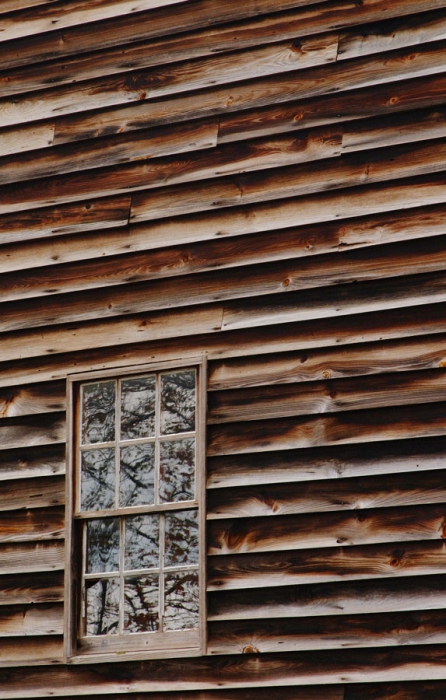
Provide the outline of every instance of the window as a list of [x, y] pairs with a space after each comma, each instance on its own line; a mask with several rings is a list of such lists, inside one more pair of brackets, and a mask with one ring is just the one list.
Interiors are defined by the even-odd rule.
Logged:
[[203, 477], [203, 364], [141, 368], [125, 374], [103, 373], [99, 376], [78, 376], [70, 379], [71, 433], [69, 442], [70, 462], [67, 501], [72, 517], [68, 519], [68, 539], [66, 642], [67, 659], [72, 661], [146, 657], [201, 653], [204, 642], [204, 546]]

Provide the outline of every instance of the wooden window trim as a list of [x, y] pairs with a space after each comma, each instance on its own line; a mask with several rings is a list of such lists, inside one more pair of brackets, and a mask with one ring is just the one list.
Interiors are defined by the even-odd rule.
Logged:
[[[205, 453], [207, 382], [207, 362], [204, 356], [190, 356], [175, 360], [152, 362], [138, 365], [122, 366], [106, 370], [67, 374], [67, 382], [66, 515], [65, 566], [64, 661], [71, 664], [109, 662], [176, 657], [199, 656], [206, 653], [206, 595], [205, 562], [206, 543], [205, 539], [206, 523], [205, 500]], [[197, 373], [196, 438], [196, 504], [199, 521], [199, 562], [197, 568], [199, 575], [199, 627], [195, 630], [169, 631], [119, 636], [119, 644], [110, 643], [112, 648], [101, 651], [88, 649], [84, 642], [82, 650], [78, 641], [79, 600], [81, 569], [77, 556], [76, 547], [74, 508], [77, 484], [75, 452], [77, 448], [75, 432], [79, 407], [79, 387], [83, 383], [111, 378], [125, 378], [153, 372], [175, 371], [187, 367], [195, 368]], [[152, 511], [168, 512], [179, 507], [163, 504], [154, 508], [134, 507], [119, 511], [122, 516], [127, 510], [133, 514]], [[98, 511], [94, 513], [100, 518], [103, 511]], [[83, 520], [81, 514], [76, 520]]]

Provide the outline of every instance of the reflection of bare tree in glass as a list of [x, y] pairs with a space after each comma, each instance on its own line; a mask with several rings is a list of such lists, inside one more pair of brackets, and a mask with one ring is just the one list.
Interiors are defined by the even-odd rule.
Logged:
[[125, 598], [124, 611], [124, 626], [127, 632], [140, 632], [157, 631], [159, 628], [159, 587], [158, 576], [148, 577], [144, 577], [127, 579], [125, 585], [124, 594]]
[[145, 443], [147, 444], [132, 445], [121, 448], [121, 470], [120, 493], [120, 506], [144, 505], [153, 503], [154, 497], [155, 455], [155, 447], [153, 443]]
[[164, 502], [174, 502], [192, 500], [194, 499], [195, 452], [195, 442], [194, 438], [188, 438], [181, 440], [171, 440], [160, 443], [160, 474], [161, 478], [160, 489], [160, 499]]
[[82, 452], [81, 461], [81, 506], [82, 510], [95, 510], [109, 508], [114, 506], [115, 492], [115, 449], [105, 448], [104, 449], [88, 450]]
[[165, 566], [177, 566], [194, 564], [198, 564], [198, 513], [195, 509], [190, 511], [176, 511], [165, 515]]
[[164, 616], [165, 628], [168, 630], [177, 630], [197, 627], [199, 620], [199, 599], [198, 572], [179, 572], [166, 575], [165, 580], [165, 612]]
[[161, 430], [163, 434], [170, 434], [195, 430], [195, 373], [192, 369], [183, 371], [161, 375]]
[[83, 386], [82, 417], [82, 440], [83, 444], [87, 444], [103, 442], [110, 442], [114, 440], [115, 424], [115, 381], [107, 381], [105, 382], [97, 382], [93, 384], [87, 384]]
[[105, 579], [103, 580], [86, 582], [86, 631], [87, 635], [95, 635], [116, 634], [118, 630], [119, 608], [119, 585], [117, 581], [113, 579]]
[[149, 568], [156, 568], [159, 563], [159, 514], [152, 515], [139, 515], [131, 517], [127, 517], [125, 523], [125, 562], [124, 566], [126, 570]]
[[109, 518], [107, 519], [95, 519], [87, 522], [87, 573], [94, 573], [115, 571], [119, 570], [119, 518]]
[[146, 437], [154, 435], [155, 421], [155, 375], [143, 377], [134, 378], [122, 381], [121, 390], [121, 437], [123, 440]]

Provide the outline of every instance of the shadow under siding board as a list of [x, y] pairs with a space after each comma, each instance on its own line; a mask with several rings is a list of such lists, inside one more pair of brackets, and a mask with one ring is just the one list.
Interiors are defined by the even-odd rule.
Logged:
[[446, 417], [443, 403], [423, 404], [423, 412], [418, 405], [409, 406], [352, 411], [321, 417], [317, 416], [254, 421], [239, 423], [236, 432], [232, 424], [225, 424], [208, 427], [207, 456], [229, 455], [281, 450], [362, 443], [423, 437], [443, 436], [446, 432]]
[[405, 681], [407, 682], [388, 684], [373, 684], [345, 685], [345, 691], [344, 700], [443, 700], [446, 694], [446, 683], [442, 681]]
[[43, 665], [48, 666], [63, 662], [63, 638], [51, 635], [46, 637], [30, 637], [0, 638], [0, 667], [27, 666]]
[[65, 443], [66, 435], [65, 414], [58, 413], [33, 416], [22, 416], [15, 418], [3, 419], [0, 423], [0, 442], [2, 450], [8, 450], [14, 448], [25, 448], [44, 445], [50, 445], [56, 443]]
[[[4, 70], [17, 66], [57, 59], [63, 56], [77, 55], [139, 41], [189, 32], [206, 27], [208, 33], [211, 27], [221, 24], [255, 18], [271, 11], [271, 0], [247, 0], [242, 4], [234, 0], [195, 0], [195, 3], [181, 2], [174, 7], [159, 8], [137, 13], [137, 23], [133, 14], [106, 19], [101, 22], [99, 32], [97, 24], [83, 24], [66, 28], [64, 32], [58, 32], [57, 24], [52, 32], [43, 34], [19, 38], [3, 43], [0, 69]], [[275, 13], [316, 4], [322, 7], [328, 0], [275, 0], [274, 6]], [[433, 8], [443, 0], [424, 0]], [[348, 2], [350, 13], [356, 9], [355, 2]], [[420, 0], [409, 0], [416, 3]], [[357, 12], [353, 12], [355, 20]]]
[[[444, 456], [446, 449], [446, 436], [419, 439], [376, 442], [366, 444], [277, 451], [271, 452], [209, 458], [207, 464], [207, 490], [212, 499], [212, 490], [248, 486], [271, 485], [284, 483], [291, 484], [297, 482], [302, 486], [308, 483], [328, 479], [335, 480], [386, 474], [397, 474], [402, 473], [409, 476], [411, 472], [422, 472], [436, 469], [440, 470], [444, 469]], [[332, 482], [332, 490], [338, 487]]]
[[[0, 259], [2, 299], [47, 294], [49, 290], [85, 288], [89, 286], [105, 286], [154, 278], [174, 276], [226, 267], [237, 267], [244, 264], [255, 264], [316, 255], [397, 242], [437, 237], [446, 234], [445, 216], [446, 204], [429, 206], [314, 225], [292, 227], [250, 234], [235, 238], [231, 237], [167, 247], [151, 248], [150, 224], [133, 225], [125, 229], [109, 229], [105, 232], [91, 232], [69, 236], [60, 236], [44, 240], [5, 244], [1, 250], [4, 260]], [[0, 217], [0, 232], [3, 223]]]
[[49, 477], [39, 477], [21, 481], [18, 485], [16, 480], [0, 482], [0, 511], [3, 512], [17, 510], [24, 508], [29, 509], [50, 507], [63, 505], [65, 502], [65, 480], [63, 476], [53, 476]]
[[15, 543], [21, 543], [61, 539], [64, 538], [65, 519], [64, 508], [58, 507], [52, 507], [44, 509], [19, 510], [0, 513], [0, 543], [4, 544]]
[[[10, 253], [8, 249], [2, 246], [18, 242], [20, 248], [14, 248], [14, 251], [21, 250], [24, 254], [28, 249], [29, 241], [37, 239], [103, 229], [109, 230], [120, 226], [119, 233], [120, 237], [125, 238], [127, 232], [124, 228], [128, 223], [130, 212], [131, 196], [120, 196], [119, 197], [90, 200], [86, 203], [81, 202], [36, 210], [25, 210], [11, 214], [0, 216], [0, 247], [1, 257], [7, 264], [10, 259]], [[57, 248], [50, 256], [54, 265], [64, 261], [60, 259]], [[34, 255], [34, 264], [39, 265], [39, 257]], [[15, 264], [13, 256], [11, 263]]]
[[208, 494], [207, 520], [221, 520], [227, 518], [275, 517], [282, 515], [294, 515], [306, 513], [352, 511], [376, 508], [383, 508], [445, 503], [446, 497], [446, 487], [443, 474], [437, 470], [423, 473], [421, 487], [419, 474], [384, 475], [342, 479], [333, 484], [333, 481], [318, 481], [314, 483], [295, 483], [275, 485], [269, 484], [263, 488], [254, 486], [213, 491]]
[[208, 558], [208, 591], [244, 591], [277, 587], [279, 596], [282, 586], [296, 585], [294, 586], [353, 581], [366, 581], [373, 580], [373, 586], [378, 579], [389, 580], [397, 579], [405, 583], [408, 576], [423, 581], [426, 575], [444, 575], [446, 571], [446, 549], [443, 541], [437, 540], [424, 540], [420, 541], [333, 547], [329, 548], [266, 552], [253, 554], [216, 555]]
[[360, 376], [393, 372], [402, 372], [440, 368], [446, 366], [446, 335], [440, 334], [433, 337], [360, 344], [352, 348], [340, 348], [315, 350], [311, 352], [298, 352], [259, 356], [258, 358], [241, 358], [213, 361], [210, 367], [208, 388], [212, 391], [220, 391], [261, 386], [271, 384], [277, 385]]
[[65, 381], [54, 383], [46, 383], [31, 387], [27, 386], [20, 386], [8, 389], [7, 391], [0, 391], [0, 418], [6, 418], [46, 413], [59, 412], [65, 410], [66, 404], [66, 396]]
[[[233, 84], [230, 89], [225, 86], [168, 98], [154, 99], [124, 108], [110, 109], [85, 115], [74, 114], [61, 117], [56, 126], [55, 139], [59, 139], [62, 132], [76, 133], [77, 139], [93, 138], [104, 135], [184, 121], [264, 107], [275, 103], [275, 110], [279, 104], [296, 100], [296, 94], [302, 100], [333, 93], [335, 83], [337, 92], [375, 86], [391, 82], [444, 73], [445, 57], [445, 42], [437, 42], [416, 48], [403, 49], [374, 56], [321, 66], [269, 77]], [[7, 126], [13, 118], [20, 123], [26, 117], [26, 109], [22, 116], [14, 115], [7, 110], [0, 121], [3, 126]], [[46, 119], [51, 117], [50, 105], [44, 105]], [[3, 100], [0, 104], [0, 115], [6, 108], [7, 103]], [[28, 105], [32, 112], [31, 119], [35, 114], [35, 105]], [[111, 95], [108, 102], [117, 98]]]
[[[399, 81], [394, 83], [362, 88], [341, 93], [275, 105], [270, 105], [259, 109], [242, 111], [238, 113], [220, 115], [218, 144], [274, 134], [331, 124], [376, 118], [381, 115], [390, 119], [402, 112], [444, 104], [444, 95], [446, 84], [446, 76], [440, 73], [432, 76]], [[353, 124], [352, 129], [361, 127]]]
[[[3, 353], [4, 361], [0, 366], [0, 386], [7, 386], [66, 378], [68, 369], [80, 371], [99, 370], [116, 367], [117, 362], [121, 362], [127, 366], [138, 365], [162, 356], [166, 359], [176, 360], [183, 353], [195, 355], [205, 352], [210, 359], [216, 359], [260, 355], [268, 353], [311, 349], [395, 339], [409, 338], [444, 332], [445, 304], [438, 303], [345, 316], [296, 323], [274, 324], [274, 334], [269, 326], [228, 331], [223, 334], [218, 332], [221, 328], [222, 307], [218, 307], [218, 313], [215, 317], [215, 326], [198, 331], [196, 335], [181, 336], [177, 333], [165, 338], [146, 337], [148, 318], [144, 317], [137, 333], [132, 339], [129, 334], [134, 325], [125, 325], [127, 332], [120, 345], [115, 342], [118, 338], [115, 326], [114, 342], [107, 342], [107, 336], [102, 337], [102, 344], [91, 348], [91, 342], [81, 349], [74, 349], [72, 343], [53, 356], [55, 348], [44, 345], [43, 349], [32, 357], [17, 359], [17, 351], [7, 360]], [[20, 345], [23, 351], [26, 334], [18, 333], [15, 338], [21, 338]], [[155, 315], [151, 322], [157, 323]], [[77, 329], [72, 337], [76, 339]], [[10, 336], [8, 342], [14, 342]], [[114, 324], [121, 323], [115, 319]]]
[[303, 619], [271, 619], [267, 621], [253, 621], [208, 623], [208, 653], [217, 655], [246, 653], [247, 648], [260, 653], [334, 649], [378, 647], [393, 647], [403, 645], [430, 644], [444, 644], [446, 639], [445, 623], [446, 612], [437, 610], [426, 612], [405, 612], [349, 616], [317, 617]]
[[0, 481], [38, 477], [56, 476], [65, 474], [65, 452], [64, 443], [47, 446], [28, 448], [26, 447], [17, 449], [7, 450], [2, 449], [0, 453]]
[[28, 606], [23, 605], [17, 606], [11, 606], [7, 608], [0, 608], [0, 637], [44, 636], [49, 635], [59, 635], [63, 634], [63, 605], [56, 603], [48, 604], [35, 604]]
[[[3, 78], [0, 74], [0, 97], [47, 88], [49, 84], [58, 85], [86, 80], [149, 67], [234, 51], [235, 46], [240, 50], [261, 45], [305, 37], [315, 33], [320, 33], [352, 27], [351, 31], [343, 31], [342, 36], [344, 51], [338, 54], [338, 59], [349, 53], [354, 54], [358, 40], [362, 55], [419, 43], [418, 37], [421, 31], [425, 42], [444, 39], [444, 19], [442, 11], [434, 12], [439, 6], [438, 0], [426, 0], [421, 8], [419, 0], [394, 0], [390, 6], [384, 2], [364, 3], [359, 7], [349, 0], [337, 1], [335, 5], [331, 1], [317, 7], [301, 8], [248, 20], [243, 20], [236, 25], [232, 24], [205, 30], [196, 30], [180, 36], [167, 36], [162, 40], [154, 39], [135, 44], [125, 45], [118, 49], [100, 49], [91, 54], [66, 57], [63, 63], [47, 62], [42, 76], [42, 66], [31, 65], [9, 70]], [[384, 24], [380, 21], [378, 33], [361, 42], [355, 30], [355, 25], [388, 17], [396, 17], [401, 14], [406, 15]], [[0, 71], [7, 67], [9, 62], [20, 58], [20, 54], [3, 55], [0, 61]], [[415, 16], [417, 32], [411, 31], [412, 16], [408, 15], [421, 9], [428, 10], [433, 7], [434, 11]], [[135, 28], [136, 38], [142, 39], [139, 23]]]
[[208, 555], [216, 555], [223, 556], [233, 554], [294, 550], [302, 550], [328, 547], [365, 545], [394, 542], [401, 543], [421, 540], [442, 539], [446, 506], [442, 504], [359, 510], [353, 514], [341, 512], [320, 512], [316, 514], [292, 515], [283, 515], [214, 521], [208, 523], [207, 536]]
[[420, 645], [420, 646], [380, 649], [335, 650], [253, 655], [249, 654], [225, 657], [206, 657], [184, 660], [166, 659], [161, 666], [158, 661], [136, 662], [124, 662], [112, 665], [73, 666], [53, 667], [50, 675], [44, 667], [10, 669], [3, 682], [2, 693], [4, 700], [11, 700], [26, 688], [32, 688], [35, 698], [56, 694], [63, 696], [67, 690], [83, 696], [93, 693], [97, 696], [121, 692], [123, 673], [126, 679], [126, 687], [130, 693], [211, 690], [218, 688], [275, 687], [327, 683], [335, 684], [348, 682], [397, 681], [409, 677], [421, 680], [446, 679], [445, 663], [446, 649], [444, 645]]
[[63, 602], [64, 587], [63, 582], [64, 577], [62, 572], [45, 572], [41, 573], [34, 573], [32, 577], [26, 574], [5, 574], [0, 577], [0, 606], [4, 606], [19, 605], [37, 603], [48, 603]]
[[260, 589], [242, 589], [238, 591], [213, 591], [208, 593], [208, 620], [213, 621], [282, 619], [291, 617], [298, 618], [318, 617], [327, 615], [336, 616], [404, 611], [430, 610], [443, 610], [446, 585], [446, 577], [438, 574], [434, 576], [422, 576], [366, 581], [324, 583], [296, 586], [284, 586]]

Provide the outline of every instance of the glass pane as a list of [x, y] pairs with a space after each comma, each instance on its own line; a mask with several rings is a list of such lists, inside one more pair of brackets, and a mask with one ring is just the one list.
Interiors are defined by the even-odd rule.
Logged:
[[194, 500], [195, 495], [195, 442], [194, 438], [188, 438], [182, 440], [168, 441], [160, 443], [160, 499], [162, 502]]
[[125, 562], [124, 566], [126, 570], [136, 569], [155, 568], [159, 566], [159, 514], [153, 515], [139, 515], [131, 517], [127, 517], [125, 523]]
[[121, 386], [121, 440], [154, 436], [155, 428], [155, 388], [156, 384], [154, 375], [150, 376], [123, 380]]
[[177, 372], [161, 375], [161, 434], [171, 434], [191, 431], [195, 431], [195, 376], [196, 374], [194, 370], [185, 370]]
[[154, 498], [155, 456], [155, 448], [153, 443], [146, 443], [141, 445], [133, 445], [121, 448], [120, 502], [120, 506], [128, 506], [153, 504]]
[[82, 444], [88, 444], [102, 442], [110, 442], [114, 440], [115, 436], [115, 380], [100, 382], [83, 385], [82, 390]]
[[99, 635], [114, 634], [118, 633], [119, 607], [119, 584], [117, 580], [113, 579], [106, 579], [97, 581], [86, 581], [86, 636]]
[[115, 451], [112, 447], [103, 449], [89, 450], [82, 452], [81, 459], [81, 510], [87, 511], [104, 509], [114, 507], [115, 499]]
[[177, 630], [189, 628], [196, 628], [199, 624], [199, 599], [198, 572], [180, 572], [167, 574], [165, 578], [165, 597], [164, 628], [167, 630]]
[[190, 511], [177, 511], [174, 513], [169, 513], [165, 515], [165, 566], [176, 566], [194, 564], [198, 563], [198, 510], [192, 510]]
[[125, 580], [124, 595], [124, 630], [132, 633], [141, 632], [157, 631], [159, 628], [159, 583], [158, 576], [145, 576]]
[[119, 570], [119, 546], [120, 542], [119, 531], [119, 518], [109, 518], [105, 519], [95, 519], [87, 522], [87, 573], [99, 573]]

